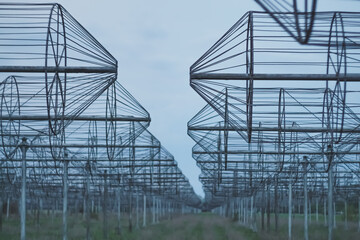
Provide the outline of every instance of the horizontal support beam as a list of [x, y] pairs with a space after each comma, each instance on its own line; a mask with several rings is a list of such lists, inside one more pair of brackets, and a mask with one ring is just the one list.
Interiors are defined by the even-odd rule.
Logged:
[[334, 74], [252, 74], [254, 75], [247, 74], [225, 73], [196, 73], [190, 75], [190, 80], [200, 80], [204, 79], [211, 80], [251, 80], [249, 79], [258, 80], [283, 80], [285, 81], [290, 80], [313, 81], [322, 81], [326, 80], [333, 81], [349, 81], [360, 82], [360, 74], [345, 74], [347, 75], [342, 74], [338, 75]]
[[[265, 160], [262, 162], [257, 161], [259, 160], [248, 161], [250, 160], [242, 161], [239, 160], [237, 161], [228, 160], [227, 163], [227, 169], [232, 169], [234, 168], [229, 167], [230, 164], [257, 164], [255, 165], [262, 164], [278, 164], [282, 161], [273, 161]], [[340, 162], [334, 161], [333, 159], [332, 164], [356, 164], [360, 163], [360, 160], [356, 161], [352, 160], [346, 161], [348, 160], [343, 160]], [[218, 163], [216, 160], [212, 161], [206, 160], [197, 160], [195, 161], [199, 164], [214, 164], [218, 165]], [[320, 160], [315, 162], [313, 161], [312, 160], [311, 164], [323, 164], [325, 163]], [[285, 165], [293, 165], [296, 163], [292, 162], [285, 161], [284, 164]], [[238, 168], [233, 169], [235, 170]], [[224, 162], [221, 163], [224, 164]], [[301, 166], [300, 163], [299, 166]]]
[[[284, 128], [272, 127], [252, 127], [252, 132], [296, 132], [300, 133], [304, 132], [309, 133], [317, 133], [328, 132], [330, 131], [326, 128], [308, 127], [288, 127]], [[217, 126], [190, 126], [189, 125], [188, 130], [193, 131], [240, 131], [244, 132], [248, 131], [248, 127], [240, 128], [230, 126], [229, 127]], [[346, 128], [342, 129], [333, 129], [332, 132], [336, 133], [340, 132], [347, 133], [360, 133], [360, 128]]]
[[149, 122], [152, 120], [149, 118], [145, 118], [129, 116], [124, 116], [111, 118], [107, 118], [104, 116], [72, 116], [54, 117], [50, 117], [49, 119], [48, 115], [42, 115], [38, 116], [34, 115], [33, 116], [25, 115], [15, 115], [11, 116], [7, 115], [3, 115], [1, 119], [7, 121], [11, 120], [30, 121], [45, 121], [54, 120], [58, 120], [85, 121], [111, 121], [142, 122]]
[[73, 67], [65, 66], [67, 67], [61, 66], [46, 66], [48, 67], [42, 66], [0, 66], [0, 72], [4, 72], [11, 73], [15, 72], [18, 73], [46, 73], [44, 72], [53, 73], [117, 73], [117, 67], [113, 66], [114, 67], [85, 67], [79, 66]]
[[[57, 146], [56, 145], [52, 145], [51, 148], [55, 149], [64, 148], [159, 148], [162, 146], [158, 145], [128, 145], [130, 144], [122, 145], [114, 144], [116, 145], [96, 144], [92, 145], [84, 144], [62, 144]], [[50, 145], [48, 144], [37, 144], [33, 143], [35, 144], [29, 144], [29, 147], [32, 148], [50, 148]], [[19, 145], [9, 144], [4, 144], [5, 147], [20, 147]]]
[[[152, 162], [162, 162], [160, 163], [169, 162], [174, 162], [174, 159], [161, 159], [157, 158], [147, 159], [142, 159], [144, 158], [139, 159], [135, 157], [135, 159], [123, 159], [125, 158], [110, 160], [106, 158], [98, 158], [95, 160], [90, 160], [90, 163], [91, 162], [97, 161], [95, 162], [111, 162], [112, 164], [120, 162], [120, 163], [124, 162], [126, 163], [135, 161], [138, 163], [148, 162], [150, 165], [147, 166], [152, 167]], [[55, 160], [52, 158], [40, 158], [32, 159], [28, 158], [25, 160], [29, 163], [30, 162], [48, 161], [52, 162]], [[62, 162], [64, 160], [73, 162], [80, 163], [80, 162], [84, 164], [89, 161], [89, 160], [87, 159], [76, 159], [70, 158], [66, 159], [61, 159]], [[12, 159], [8, 161], [15, 162], [20, 162], [22, 161], [21, 157], [20, 159]], [[5, 159], [1, 159], [2, 162], [6, 161]], [[58, 160], [56, 161], [60, 161], [60, 160]], [[27, 167], [32, 167], [30, 166], [29, 166]]]
[[[228, 155], [237, 154], [251, 154], [258, 155], [256, 154], [267, 155], [325, 155], [328, 154], [320, 151], [315, 151], [313, 152], [309, 151], [289, 152], [267, 151], [262, 152], [254, 151], [253, 151], [252, 151], [232, 150], [234, 151], [193, 151], [193, 154], [230, 154]], [[334, 151], [334, 155], [344, 154], [345, 155], [356, 155], [360, 154], [360, 151], [353, 151], [349, 152], [343, 151], [337, 151], [339, 152]]]

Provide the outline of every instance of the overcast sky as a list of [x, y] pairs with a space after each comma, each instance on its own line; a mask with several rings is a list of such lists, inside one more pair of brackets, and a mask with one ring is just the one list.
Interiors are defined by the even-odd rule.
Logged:
[[[118, 79], [125, 88], [145, 107], [150, 114], [152, 119], [149, 129], [174, 156], [183, 172], [189, 179], [197, 194], [204, 195], [198, 178], [200, 171], [191, 155], [191, 149], [195, 143], [187, 135], [187, 123], [206, 103], [192, 89], [189, 85], [189, 67], [245, 13], [250, 10], [261, 10], [253, 0], [181, 0], [175, 1], [163, 0], [60, 0], [59, 1], [118, 61]], [[360, 11], [360, 1], [342, 0], [319, 0], [318, 10], [339, 10]], [[40, 0], [27, 2], [49, 2]]]

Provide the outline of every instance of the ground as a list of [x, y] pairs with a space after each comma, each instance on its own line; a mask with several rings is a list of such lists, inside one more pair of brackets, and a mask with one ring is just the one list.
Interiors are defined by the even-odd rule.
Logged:
[[[116, 227], [116, 217], [109, 218], [109, 239], [150, 240], [227, 240], [240, 240], [244, 239], [255, 240], [287, 239], [287, 215], [280, 215], [280, 225], [278, 233], [275, 233], [273, 224], [270, 231], [261, 231], [260, 219], [258, 215], [258, 231], [254, 232], [248, 228], [244, 227], [235, 220], [225, 218], [209, 213], [202, 213], [200, 214], [191, 214], [177, 217], [170, 219], [167, 217], [157, 224], [151, 224], [144, 228], [137, 229], [134, 223], [134, 230], [130, 233], [127, 226], [128, 222], [125, 218], [123, 222], [122, 235], [118, 235]], [[45, 240], [58, 239], [62, 239], [62, 230], [61, 223], [62, 219], [60, 214], [54, 217], [43, 213], [40, 218], [40, 226], [37, 226], [35, 218], [30, 215], [27, 219], [27, 239]], [[15, 239], [19, 239], [20, 235], [19, 218], [15, 216], [10, 216], [9, 219], [4, 218], [2, 231], [0, 233], [0, 239], [8, 240]], [[80, 214], [76, 215], [74, 214], [69, 216], [69, 239], [85, 239], [85, 222]], [[344, 225], [340, 215], [337, 223], [337, 227], [334, 231], [334, 239], [360, 239], [360, 233], [357, 232], [357, 224], [354, 222], [350, 222], [348, 231], [344, 229]], [[313, 216], [309, 229], [309, 233], [310, 239], [327, 239], [327, 229], [324, 225], [321, 215], [318, 224]], [[94, 215], [91, 224], [92, 240], [103, 239], [102, 224], [101, 217]], [[293, 232], [294, 239], [303, 239], [303, 230], [302, 226], [303, 220], [302, 215], [296, 215], [293, 220], [294, 223]], [[151, 221], [150, 216], [148, 221]]]

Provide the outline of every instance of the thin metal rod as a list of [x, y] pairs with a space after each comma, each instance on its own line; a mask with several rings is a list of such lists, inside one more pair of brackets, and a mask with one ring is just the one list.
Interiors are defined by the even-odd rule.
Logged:
[[[94, 147], [103, 148], [107, 147], [120, 148], [127, 148], [131, 147], [138, 148], [159, 148], [159, 145], [131, 145], [127, 144], [121, 145], [114, 144], [116, 145], [97, 144], [92, 145], [91, 143], [87, 144], [62, 144], [57, 146], [48, 144], [38, 144], [34, 143], [36, 144], [30, 144], [29, 147], [32, 148], [46, 148], [50, 147], [54, 149], [59, 148], [65, 148], [63, 147], [70, 148], [87, 148], [91, 147], [96, 148]], [[17, 145], [13, 144], [4, 144], [5, 147], [17, 147]]]
[[73, 67], [65, 66], [67, 67], [57, 66], [46, 66], [48, 67], [42, 66], [0, 66], [0, 72], [18, 72], [16, 73], [22, 72], [43, 73], [47, 72], [50, 73], [103, 73], [117, 73], [117, 67], [83, 67], [79, 66]]
[[360, 198], [359, 196], [358, 203], [358, 232], [360, 232]]
[[68, 161], [65, 160], [64, 163], [63, 184], [64, 184], [63, 189], [63, 240], [67, 240], [67, 233], [68, 229], [67, 218], [68, 192]]
[[333, 176], [333, 166], [330, 166], [328, 173], [328, 240], [332, 240], [333, 226], [334, 225], [333, 220], [334, 220], [333, 215]]
[[118, 230], [118, 234], [121, 234], [121, 189], [119, 186], [118, 191], [118, 202], [117, 217]]
[[291, 240], [292, 238], [292, 185], [291, 178], [289, 184], [288, 188], [289, 186], [288, 195], [288, 239]]
[[108, 194], [107, 177], [107, 170], [105, 170], [104, 173], [104, 188], [103, 205], [103, 239], [108, 239], [108, 225], [107, 220], [108, 222], [107, 215], [107, 202]]
[[86, 203], [85, 202], [86, 218], [86, 239], [89, 240], [91, 239], [90, 228], [90, 174], [89, 169], [87, 169], [86, 174], [86, 195], [85, 199]]
[[139, 229], [139, 193], [137, 190], [136, 195], [136, 229]]
[[22, 177], [21, 196], [21, 214], [20, 212], [21, 218], [21, 240], [25, 240], [26, 238], [26, 157], [27, 145], [26, 138], [23, 138], [21, 145], [22, 157]]
[[152, 201], [153, 205], [152, 210], [152, 224], [155, 224], [156, 218], [155, 214], [156, 208], [155, 203], [156, 205], [156, 201], [155, 196], [153, 196], [153, 200]]
[[13, 120], [34, 121], [38, 121], [59, 120], [63, 120], [68, 121], [66, 120], [77, 121], [119, 121], [130, 122], [128, 121], [135, 122], [144, 122], [142, 121], [148, 122], [152, 119], [148, 118], [145, 118], [129, 116], [107, 118], [103, 116], [74, 116], [68, 115], [56, 117], [50, 117], [47, 115], [2, 115], [2, 120], [10, 120], [15, 121]]
[[326, 80], [333, 81], [351, 81], [360, 82], [360, 74], [345, 74], [347, 75], [341, 74], [338, 75], [334, 74], [251, 74], [240, 74], [232, 73], [234, 74], [228, 73], [230, 74], [222, 73], [197, 73], [190, 75], [191, 80], [199, 80], [203, 79], [210, 80], [250, 80], [248, 79], [257, 80], [284, 80], [286, 81], [291, 80], [314, 81], [322, 81]]
[[146, 227], [146, 196], [144, 193], [143, 198], [143, 227]]
[[[283, 152], [280, 154], [284, 155], [294, 155], [298, 154], [311, 155], [321, 155], [326, 154], [326, 152], [316, 151], [313, 152], [309, 151], [289, 152], [291, 151], [287, 152]], [[233, 150], [229, 151], [229, 149], [226, 153], [229, 154], [236, 154], [234, 155], [241, 154], [259, 154], [259, 152], [257, 151], [237, 150]], [[193, 154], [207, 154], [205, 155], [214, 154], [225, 154], [225, 152], [226, 151], [193, 151]], [[334, 154], [338, 154], [343, 155], [341, 154], [352, 155], [356, 155], [360, 154], [360, 151], [353, 151], [349, 152], [345, 151], [337, 151], [339, 152], [334, 152]], [[263, 155], [275, 155], [279, 154], [277, 151], [264, 151], [260, 153]], [[244, 163], [246, 161], [236, 161], [238, 162], [242, 162]], [[203, 161], [198, 161], [201, 162]]]
[[[278, 132], [278, 131], [291, 133], [292, 132], [297, 132], [301, 133], [305, 132], [310, 133], [324, 133], [329, 131], [329, 129], [327, 128], [315, 127], [286, 127], [282, 128], [274, 127], [252, 127], [252, 131], [255, 132]], [[241, 127], [234, 127], [229, 125], [228, 127], [216, 126], [189, 126], [188, 129], [190, 131], [230, 131], [245, 132], [249, 130], [244, 126], [243, 128]], [[350, 133], [360, 133], [360, 128], [344, 128], [340, 129], [332, 129], [332, 132], [337, 133], [337, 132]], [[18, 119], [13, 119], [16, 120]]]
[[307, 240], [309, 239], [308, 232], [308, 198], [307, 181], [307, 175], [306, 168], [304, 168], [304, 239]]

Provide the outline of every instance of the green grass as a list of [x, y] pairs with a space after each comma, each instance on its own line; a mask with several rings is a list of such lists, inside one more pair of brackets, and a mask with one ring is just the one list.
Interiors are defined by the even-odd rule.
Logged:
[[[282, 213], [279, 217], [279, 228], [277, 233], [274, 229], [274, 215], [271, 216], [271, 231], [261, 230], [261, 216], [257, 215], [257, 223], [258, 232], [254, 232], [248, 228], [241, 225], [235, 220], [225, 218], [209, 213], [203, 213], [199, 214], [193, 214], [176, 217], [169, 221], [167, 217], [157, 224], [150, 224], [145, 228], [136, 229], [135, 224], [132, 232], [129, 233], [127, 215], [123, 214], [122, 229], [121, 237], [117, 231], [117, 221], [115, 216], [109, 216], [108, 221], [108, 239], [143, 240], [200, 240], [204, 239], [209, 240], [239, 240], [243, 239], [250, 240], [275, 240], [287, 239], [288, 234], [287, 219], [287, 215]], [[31, 214], [27, 215], [27, 239], [45, 240], [62, 239], [62, 217], [59, 212], [55, 217], [45, 214], [41, 214], [40, 221], [40, 227], [37, 227], [35, 219]], [[69, 239], [85, 239], [86, 231], [86, 223], [83, 219], [81, 214], [75, 215], [69, 214]], [[12, 240], [20, 237], [19, 217], [11, 215], [9, 219], [4, 218], [3, 229], [0, 233], [0, 239]], [[345, 231], [342, 216], [338, 216], [337, 221], [337, 227], [334, 231], [334, 239], [360, 239], [360, 235], [357, 231], [357, 222], [349, 222], [349, 229]], [[309, 227], [309, 233], [310, 239], [327, 239], [327, 227], [324, 226], [323, 220], [323, 216], [319, 214], [319, 221], [317, 224], [314, 215], [312, 221]], [[103, 239], [102, 217], [94, 214], [91, 220], [91, 235], [93, 240]], [[303, 239], [303, 215], [295, 214], [293, 220], [293, 239]], [[151, 223], [151, 214], [146, 222]]]

